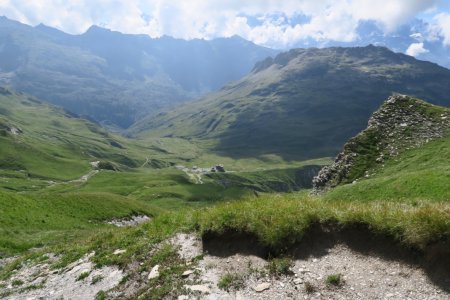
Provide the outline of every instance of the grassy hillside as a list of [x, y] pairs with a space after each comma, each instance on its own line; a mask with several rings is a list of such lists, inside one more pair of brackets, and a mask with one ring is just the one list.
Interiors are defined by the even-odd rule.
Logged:
[[276, 155], [286, 160], [302, 160], [319, 157], [334, 156], [346, 141], [364, 128], [371, 113], [394, 91], [422, 98], [432, 103], [446, 106], [450, 105], [450, 89], [447, 83], [450, 79], [450, 71], [431, 63], [417, 60], [405, 55], [392, 52], [385, 48], [369, 46], [360, 48], [297, 49], [278, 55], [275, 59], [268, 59], [256, 65], [252, 73], [240, 81], [227, 85], [223, 89], [204, 98], [139, 122], [132, 128], [131, 133], [143, 138], [150, 136], [180, 137], [200, 142], [217, 154], [234, 158], [263, 157], [269, 155]]
[[44, 103], [28, 95], [13, 92], [2, 88], [0, 92], [0, 138], [2, 146], [0, 150], [0, 171], [9, 177], [36, 179], [61, 180], [77, 179], [92, 169], [89, 163], [95, 161], [108, 162], [114, 164], [119, 168], [131, 168], [136, 167], [145, 160], [145, 153], [139, 155], [139, 147], [118, 136], [110, 134], [97, 125], [80, 118], [61, 109]]
[[[385, 172], [384, 167], [389, 168], [393, 161], [403, 160], [397, 157], [407, 151], [418, 148], [423, 145], [425, 149], [433, 146], [425, 146], [429, 142], [450, 136], [450, 109], [440, 106], [433, 105], [405, 95], [393, 95], [387, 99], [379, 109], [375, 111], [369, 120], [367, 128], [347, 142], [344, 146], [342, 152], [338, 154], [333, 164], [322, 169], [313, 181], [314, 190], [319, 191], [331, 188], [342, 184], [355, 183], [363, 178], [370, 178], [380, 172]], [[437, 147], [435, 152], [428, 153], [427, 149], [421, 157], [422, 150], [416, 150], [419, 158], [415, 160], [415, 165], [410, 168], [417, 171], [431, 166], [427, 163], [432, 160], [437, 166], [441, 163], [439, 159], [447, 160], [449, 155], [448, 144], [444, 141], [441, 147]], [[437, 169], [432, 172], [437, 176], [443, 175]], [[409, 177], [401, 171], [392, 174], [403, 174], [399, 177]], [[425, 176], [424, 180], [435, 178], [430, 173], [430, 177]], [[419, 188], [420, 184], [414, 187]]]
[[368, 178], [362, 178], [357, 183], [338, 186], [327, 193], [324, 198], [328, 200], [363, 201], [383, 200], [394, 201], [409, 201], [413, 203], [420, 200], [450, 202], [450, 191], [449, 187], [450, 177], [449, 160], [450, 162], [450, 138], [446, 137], [429, 143], [419, 148], [408, 150], [403, 153], [394, 159], [388, 160], [383, 167], [380, 166], [370, 171], [372, 175]]
[[[312, 196], [305, 192], [285, 194], [269, 194], [221, 203], [217, 205], [195, 210], [184, 209], [173, 212], [158, 214], [153, 221], [141, 226], [124, 230], [97, 231], [88, 239], [83, 239], [76, 245], [66, 245], [52, 249], [63, 254], [63, 262], [67, 263], [95, 249], [94, 262], [101, 264], [126, 264], [145, 255], [158, 243], [178, 231], [196, 231], [206, 239], [224, 237], [229, 242], [233, 242], [232, 237], [242, 242], [239, 238], [251, 239], [254, 247], [263, 247], [274, 255], [283, 254], [302, 240], [312, 228], [321, 224], [329, 230], [342, 231], [360, 230], [361, 234], [373, 234], [379, 237], [385, 237], [396, 243], [402, 244], [420, 251], [427, 251], [450, 237], [450, 224], [448, 215], [450, 211], [450, 193], [442, 184], [448, 180], [448, 138], [444, 138], [403, 154], [398, 159], [386, 162], [385, 172], [380, 172], [376, 177], [353, 184], [340, 187], [321, 196]], [[430, 178], [422, 181], [420, 188], [414, 188], [418, 174]], [[117, 249], [128, 249], [125, 254], [120, 256], [110, 255]], [[394, 170], [403, 180], [392, 180]], [[417, 162], [428, 157], [433, 158], [421, 164]], [[3, 271], [2, 276], [7, 276], [8, 268]], [[437, 153], [442, 158], [435, 158]]]
[[[4, 88], [0, 89], [0, 257], [24, 251], [30, 248], [75, 240], [98, 230], [112, 230], [103, 222], [109, 219], [137, 214], [157, 215], [165, 211], [204, 207], [223, 201], [230, 201], [254, 195], [254, 191], [264, 192], [291, 191], [310, 187], [310, 179], [327, 160], [316, 160], [289, 164], [277, 157], [267, 157], [263, 160], [234, 160], [211, 154], [186, 140], [173, 138], [158, 138], [138, 141], [122, 137], [108, 132], [96, 124], [81, 118], [62, 109], [42, 102], [33, 97]], [[180, 165], [190, 169], [194, 166], [207, 168], [222, 163], [230, 173], [202, 175], [202, 185], [184, 172], [174, 166]], [[91, 164], [98, 161], [97, 167]]]
[[[120, 265], [127, 274], [119, 289], [129, 280], [136, 280], [134, 274], [148, 271], [156, 264], [162, 265], [161, 280], [145, 280], [145, 289], [136, 290], [137, 294], [147, 292], [157, 298], [162, 298], [176, 288], [172, 283], [189, 267], [177, 258], [174, 249], [168, 246], [161, 247], [161, 243], [178, 231], [198, 233], [206, 242], [217, 239], [224, 248], [242, 244], [271, 257], [288, 255], [301, 242], [315, 237], [316, 232], [327, 234], [348, 234], [347, 238], [360, 240], [364, 238], [390, 244], [393, 248], [402, 246], [424, 262], [425, 271], [448, 272], [448, 241], [450, 237], [450, 192], [447, 187], [449, 180], [450, 139], [447, 133], [443, 137], [434, 136], [432, 141], [414, 144], [412, 149], [404, 149], [397, 155], [386, 156], [382, 165], [370, 169], [370, 176], [361, 178], [354, 184], [341, 185], [319, 196], [310, 195], [307, 191], [284, 193], [272, 193], [278, 186], [291, 187], [306, 185], [302, 180], [302, 173], [312, 171], [311, 162], [304, 162], [303, 167], [276, 169], [275, 165], [257, 165], [257, 159], [244, 166], [254, 171], [207, 174], [203, 176], [204, 184], [193, 184], [188, 175], [170, 166], [171, 161], [194, 163], [187, 157], [200, 158], [202, 152], [191, 144], [168, 138], [154, 140], [148, 147], [156, 154], [135, 169], [121, 165], [121, 171], [101, 170], [89, 180], [37, 187], [32, 191], [17, 193], [0, 189], [0, 258], [20, 254], [19, 258], [0, 268], [0, 280], [10, 279], [21, 264], [48, 260], [48, 253], [55, 253], [59, 258], [51, 264], [53, 268], [63, 267], [89, 253], [93, 253], [91, 260], [98, 267], [105, 265]], [[104, 223], [110, 219], [145, 213], [153, 217], [150, 222], [130, 228], [118, 228]], [[443, 119], [442, 110], [421, 103], [430, 109], [425, 112], [438, 117], [430, 126], [440, 124]], [[13, 138], [20, 134], [11, 136], [12, 123], [19, 122], [7, 120], [3, 129], [5, 138]], [[133, 154], [139, 147], [125, 140], [117, 140]], [[365, 139], [364, 149], [372, 149], [378, 140]], [[11, 180], [18, 171], [3, 170], [6, 179]], [[16, 176], [16, 180], [27, 186], [26, 181]], [[178, 158], [175, 149], [184, 149]], [[204, 156], [203, 162], [214, 156]], [[16, 98], [21, 95], [8, 94]]]
[[33, 195], [8, 192], [0, 190], [1, 207], [0, 212], [0, 257], [22, 252], [33, 247], [40, 247], [72, 241], [93, 234], [91, 233], [113, 227], [104, 223], [112, 219], [137, 214], [156, 215], [162, 210], [140, 201], [108, 193], [78, 193]]

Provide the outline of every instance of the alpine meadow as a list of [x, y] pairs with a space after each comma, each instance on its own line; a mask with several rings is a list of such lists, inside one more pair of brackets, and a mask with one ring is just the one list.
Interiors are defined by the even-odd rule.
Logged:
[[21, 0], [0, 2], [0, 299], [358, 299], [450, 299], [450, 69], [450, 9], [446, 1], [284, 1], [250, 1], [216, 3], [200, 0], [184, 3], [173, 1], [67, 1], [41, 0], [31, 3]]

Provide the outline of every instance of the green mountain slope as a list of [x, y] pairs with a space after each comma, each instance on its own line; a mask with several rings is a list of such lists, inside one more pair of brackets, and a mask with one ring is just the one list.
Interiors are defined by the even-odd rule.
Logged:
[[371, 175], [367, 178], [363, 178], [352, 184], [340, 185], [326, 193], [324, 197], [326, 199], [353, 201], [372, 201], [377, 200], [402, 201], [407, 201], [411, 202], [424, 200], [437, 202], [450, 201], [450, 191], [449, 187], [450, 177], [450, 171], [448, 167], [448, 163], [450, 158], [450, 137], [445, 137], [429, 143], [418, 148], [407, 150], [394, 159], [390, 159], [386, 161], [383, 167], [371, 169]]
[[104, 222], [115, 218], [128, 217], [136, 214], [157, 215], [164, 211], [208, 206], [221, 201], [230, 201], [259, 192], [292, 191], [310, 187], [312, 178], [324, 161], [312, 161], [289, 165], [275, 160], [271, 165], [254, 159], [244, 162], [227, 160], [226, 168], [235, 172], [216, 174], [206, 172], [195, 177], [193, 165], [198, 165], [204, 168], [213, 166], [220, 157], [209, 156], [187, 141], [174, 138], [151, 139], [144, 141], [136, 141], [110, 133], [96, 124], [28, 95], [0, 87], [0, 257], [35, 247], [79, 239], [97, 232], [107, 232], [113, 229]]
[[450, 191], [448, 187], [450, 180], [450, 172], [448, 165], [450, 158], [450, 109], [443, 107], [432, 105], [421, 100], [402, 95], [393, 95], [369, 118], [369, 127], [345, 143], [343, 150], [336, 158], [332, 165], [324, 167], [314, 179], [313, 184], [316, 191], [332, 190], [326, 195], [330, 198], [357, 199], [366, 201], [381, 199], [409, 199], [450, 200]]
[[356, 48], [295, 49], [258, 63], [250, 75], [239, 81], [228, 85], [218, 92], [209, 95], [201, 100], [187, 104], [170, 111], [166, 111], [137, 123], [132, 129], [132, 133], [142, 137], [149, 136], [176, 136], [203, 142], [212, 150], [222, 155], [238, 158], [277, 154], [286, 159], [305, 159], [335, 155], [346, 141], [364, 128], [371, 113], [393, 92], [403, 93], [422, 98], [432, 103], [446, 106], [450, 105], [450, 71], [435, 64], [417, 60], [409, 56], [392, 52], [382, 47], [368, 46]]
[[4, 88], [0, 88], [0, 172], [12, 177], [35, 179], [62, 180], [76, 179], [85, 174], [92, 169], [90, 162], [101, 161], [100, 167], [134, 168], [138, 166], [144, 160], [144, 154], [139, 154], [138, 147], [123, 138], [110, 134], [97, 125], [67, 112], [62, 109], [44, 103], [26, 94], [16, 93]]

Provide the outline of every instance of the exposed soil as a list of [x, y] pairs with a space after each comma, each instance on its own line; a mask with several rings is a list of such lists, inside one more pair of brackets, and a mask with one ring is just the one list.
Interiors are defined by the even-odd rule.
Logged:
[[[151, 250], [144, 260], [149, 260], [159, 248], [168, 242], [176, 247], [180, 258], [177, 262], [183, 269], [176, 278], [178, 288], [176, 294], [179, 300], [186, 299], [450, 299], [449, 246], [443, 242], [428, 248], [426, 252], [403, 247], [388, 237], [375, 235], [365, 228], [356, 227], [338, 230], [332, 226], [321, 226], [317, 225], [304, 235], [302, 242], [286, 250], [282, 255], [289, 258], [291, 264], [288, 270], [274, 274], [269, 271], [270, 257], [274, 252], [260, 245], [253, 235], [229, 232], [219, 236], [208, 234], [201, 239], [193, 234], [180, 233]], [[97, 292], [111, 290], [107, 299], [130, 299], [142, 288], [147, 289], [151, 278], [159, 277], [158, 265], [142, 272], [143, 261], [134, 261], [121, 270], [113, 266], [96, 269], [90, 261], [90, 254], [60, 270], [51, 270], [49, 265], [58, 258], [49, 254], [49, 259], [43, 263], [25, 264], [8, 280], [0, 283], [3, 287], [1, 292], [9, 292], [3, 296], [8, 299], [83, 299], [94, 299]], [[159, 272], [165, 272], [169, 268], [177, 268], [177, 265], [161, 267]], [[124, 276], [129, 276], [125, 284], [118, 284]], [[225, 276], [231, 277], [227, 285], [222, 284]], [[117, 249], [112, 255], [119, 255], [126, 250]], [[330, 283], [331, 274], [340, 279]], [[86, 273], [86, 278], [80, 279], [81, 274]], [[22, 281], [20, 285], [13, 284]]]
[[151, 220], [151, 218], [145, 215], [137, 215], [133, 216], [119, 219], [114, 219], [107, 222], [105, 223], [119, 227], [123, 227], [136, 226]]
[[112, 266], [106, 266], [96, 270], [90, 258], [93, 254], [88, 255], [60, 270], [54, 270], [49, 266], [58, 258], [49, 254], [49, 260], [43, 263], [32, 263], [26, 264], [16, 271], [8, 281], [1, 283], [6, 286], [0, 289], [0, 298], [13, 300], [26, 299], [78, 299], [83, 300], [90, 299], [94, 299], [97, 293], [101, 291], [106, 291], [117, 285], [123, 277], [123, 272], [116, 267]]
[[[199, 281], [209, 289], [209, 293], [202, 294], [199, 298], [206, 299], [449, 299], [450, 295], [450, 265], [446, 263], [449, 256], [447, 244], [443, 243], [431, 248], [440, 249], [426, 252], [405, 248], [384, 236], [377, 236], [363, 228], [357, 228], [338, 230], [316, 226], [309, 231], [301, 242], [284, 253], [292, 259], [293, 263], [290, 274], [278, 276], [269, 275], [266, 268], [271, 251], [259, 245], [256, 239], [250, 235], [234, 233], [229, 233], [219, 236], [205, 235], [203, 242], [191, 235], [179, 235], [172, 241], [180, 247], [180, 255], [187, 258], [203, 253], [207, 253], [198, 265], [200, 277]], [[225, 291], [218, 288], [218, 282], [227, 274], [237, 275], [241, 281], [238, 286]], [[325, 283], [329, 275], [340, 275], [340, 282], [336, 285]]]

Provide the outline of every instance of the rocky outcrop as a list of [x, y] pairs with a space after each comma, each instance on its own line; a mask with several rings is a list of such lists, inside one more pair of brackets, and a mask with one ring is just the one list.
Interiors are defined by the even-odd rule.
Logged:
[[316, 193], [336, 186], [342, 183], [350, 183], [362, 177], [369, 177], [371, 170], [383, 164], [386, 159], [396, 156], [403, 151], [418, 147], [433, 140], [450, 134], [450, 109], [432, 105], [423, 101], [404, 95], [393, 95], [375, 112], [369, 120], [367, 128], [345, 144], [342, 152], [338, 154], [333, 164], [323, 168], [313, 180], [313, 188]]

